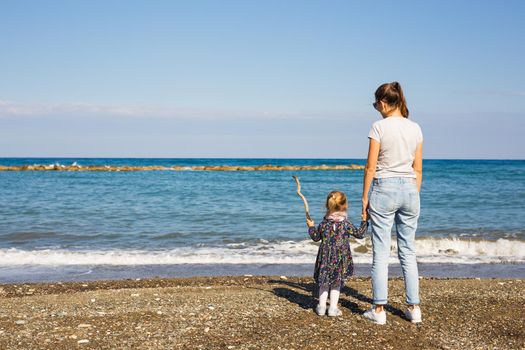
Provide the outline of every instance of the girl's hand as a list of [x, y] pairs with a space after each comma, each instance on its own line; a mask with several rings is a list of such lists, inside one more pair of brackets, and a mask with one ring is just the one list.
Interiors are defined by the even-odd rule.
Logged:
[[310, 227], [314, 227], [315, 225], [315, 224], [313, 220], [306, 219], [307, 226]]

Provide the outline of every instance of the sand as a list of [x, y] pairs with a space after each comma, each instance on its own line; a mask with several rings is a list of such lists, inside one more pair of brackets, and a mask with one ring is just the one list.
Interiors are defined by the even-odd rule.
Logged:
[[520, 349], [525, 349], [525, 279], [421, 279], [423, 323], [418, 325], [412, 324], [403, 318], [404, 306], [403, 280], [397, 279], [390, 280], [390, 302], [387, 315], [387, 325], [379, 326], [364, 320], [360, 314], [369, 307], [371, 292], [370, 279], [357, 277], [348, 282], [341, 295], [342, 318], [319, 317], [313, 311], [316, 301], [312, 297], [312, 278], [244, 277], [227, 277], [159, 279], [6, 285], [0, 285], [0, 349], [253, 349]]

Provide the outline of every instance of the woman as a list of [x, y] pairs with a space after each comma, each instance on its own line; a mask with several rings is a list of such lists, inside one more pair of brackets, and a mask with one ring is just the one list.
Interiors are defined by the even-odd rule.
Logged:
[[[421, 311], [419, 307], [419, 279], [414, 244], [415, 236], [420, 209], [420, 199], [419, 194], [422, 178], [422, 133], [418, 124], [408, 119], [409, 113], [401, 86], [398, 82], [382, 84], [375, 92], [374, 108], [382, 115], [383, 119], [374, 123], [369, 134], [369, 147], [367, 163], [365, 169], [362, 200], [362, 217], [369, 216], [371, 224], [373, 251], [372, 279], [373, 295], [373, 307], [364, 313], [365, 317], [378, 324], [386, 324], [386, 316], [384, 306], [387, 302], [388, 290], [388, 266], [391, 242], [391, 229], [394, 224], [397, 237], [398, 255], [402, 269], [405, 283], [406, 301], [408, 305], [406, 316], [410, 321], [416, 323], [421, 322]], [[369, 198], [369, 191], [373, 181], [373, 187]]]

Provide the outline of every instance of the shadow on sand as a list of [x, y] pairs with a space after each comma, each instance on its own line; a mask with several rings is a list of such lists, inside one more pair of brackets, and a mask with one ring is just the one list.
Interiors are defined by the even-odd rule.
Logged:
[[[288, 286], [291, 288], [283, 287], [277, 287], [273, 289], [273, 293], [278, 296], [286, 299], [298, 305], [304, 309], [314, 309], [317, 303], [318, 291], [315, 283], [301, 283], [279, 280], [270, 280], [269, 283], [283, 284]], [[354, 314], [361, 314], [368, 309], [361, 309], [356, 302], [349, 300], [349, 297], [372, 305], [372, 299], [358, 292], [357, 290], [347, 286], [344, 286], [341, 291], [341, 297], [339, 301], [341, 306], [349, 310]], [[387, 304], [385, 307], [386, 311], [401, 318], [405, 318], [403, 311], [397, 308]]]

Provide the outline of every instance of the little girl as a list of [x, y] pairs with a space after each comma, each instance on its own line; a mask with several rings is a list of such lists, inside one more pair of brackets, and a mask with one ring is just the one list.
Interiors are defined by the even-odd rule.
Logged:
[[317, 314], [321, 316], [326, 314], [326, 306], [329, 290], [330, 292], [330, 305], [328, 311], [328, 316], [339, 316], [343, 314], [337, 307], [341, 287], [344, 285], [346, 279], [353, 275], [353, 264], [350, 246], [350, 235], [354, 236], [359, 239], [363, 237], [368, 227], [368, 221], [362, 221], [359, 228], [355, 227], [347, 218], [347, 212], [348, 207], [346, 195], [342, 192], [338, 191], [332, 191], [328, 196], [326, 200], [326, 205], [327, 213], [322, 221], [316, 229], [313, 221], [307, 219], [308, 231], [311, 238], [316, 242], [321, 240], [315, 266], [314, 279], [319, 288], [319, 302], [316, 308]]

